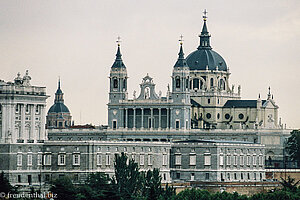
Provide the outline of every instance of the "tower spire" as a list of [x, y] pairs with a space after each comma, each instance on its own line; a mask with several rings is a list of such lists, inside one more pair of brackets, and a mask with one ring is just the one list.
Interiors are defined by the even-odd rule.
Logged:
[[200, 44], [198, 48], [199, 49], [204, 49], [202, 48], [208, 49], [212, 49], [210, 45], [210, 34], [209, 34], [206, 22], [208, 17], [207, 18], [207, 13], [208, 13], [206, 9], [205, 9], [203, 13], [204, 14], [203, 16], [203, 20], [204, 22], [201, 33], [199, 36], [200, 38]]
[[186, 61], [184, 57], [183, 46], [183, 40], [184, 42], [183, 37], [181, 34], [179, 41], [180, 43], [180, 49], [178, 55], [178, 59], [174, 66], [175, 67], [187, 67], [187, 65]]
[[122, 56], [120, 48], [121, 39], [120, 36], [118, 36], [116, 41], [117, 45], [117, 49], [116, 58], [112, 66], [112, 68], [126, 68], [122, 60]]

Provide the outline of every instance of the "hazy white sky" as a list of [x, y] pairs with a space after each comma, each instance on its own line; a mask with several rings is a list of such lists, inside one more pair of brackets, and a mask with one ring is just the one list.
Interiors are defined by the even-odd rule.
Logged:
[[156, 84], [156, 91], [162, 90], [165, 96], [172, 70], [177, 58], [179, 35], [184, 34], [184, 49], [186, 56], [197, 48], [199, 41], [198, 35], [202, 26], [202, 13], [205, 7], [208, 11], [208, 29], [212, 36], [211, 43], [213, 49], [223, 56], [231, 72], [231, 84], [242, 85], [242, 99], [256, 99], [260, 92], [265, 100], [267, 93], [267, 89], [270, 85], [276, 102], [280, 106], [279, 114], [288, 127], [300, 127], [300, 91], [300, 54], [300, 0], [249, 0], [245, 1], [235, 0], [204, 1], [198, 0], [156, 0], [148, 1], [138, 0], [106, 1], [94, 0], [53, 0], [49, 1], [35, 0], [0, 0], [0, 79], [11, 82], [19, 71], [23, 74], [27, 68], [32, 78], [32, 85], [47, 86], [47, 93], [52, 96], [47, 101], [47, 109], [53, 104], [55, 92], [57, 88], [57, 78], [61, 77], [62, 89], [65, 94], [65, 103], [70, 110], [76, 124], [82, 123], [107, 124], [108, 80], [110, 68], [115, 58], [116, 50], [116, 39], [119, 34], [122, 38], [121, 49], [129, 77], [128, 86], [130, 98], [134, 90], [139, 91], [139, 85], [146, 73], [153, 77]]

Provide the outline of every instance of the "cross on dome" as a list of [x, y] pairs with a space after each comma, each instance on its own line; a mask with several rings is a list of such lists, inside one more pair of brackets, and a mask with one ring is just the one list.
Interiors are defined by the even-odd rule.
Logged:
[[118, 35], [116, 42], [119, 47], [121, 42], [121, 37], [119, 36]]
[[184, 40], [183, 39], [183, 35], [180, 35], [180, 39], [179, 40], [181, 45], [182, 45]]
[[203, 15], [204, 13], [203, 18], [205, 22], [207, 18], [207, 13], [208, 13], [206, 9], [205, 9], [203, 13]]

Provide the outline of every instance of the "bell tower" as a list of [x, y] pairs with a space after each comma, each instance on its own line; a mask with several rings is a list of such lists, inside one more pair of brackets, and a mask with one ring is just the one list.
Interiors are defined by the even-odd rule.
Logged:
[[190, 100], [190, 77], [189, 68], [186, 61], [184, 57], [183, 46], [183, 36], [180, 36], [180, 49], [178, 54], [178, 58], [174, 66], [172, 76], [172, 97], [173, 103], [177, 106], [174, 106], [171, 110], [171, 128], [178, 130], [183, 129], [185, 130], [190, 129], [190, 111], [191, 107]]
[[118, 100], [123, 100], [127, 99], [127, 79], [128, 79], [126, 67], [122, 60], [122, 55], [120, 49], [120, 37], [118, 37], [117, 44], [117, 51], [116, 58], [111, 68], [110, 73], [109, 80], [110, 78], [110, 85], [109, 102], [112, 103], [117, 103], [120, 101]]

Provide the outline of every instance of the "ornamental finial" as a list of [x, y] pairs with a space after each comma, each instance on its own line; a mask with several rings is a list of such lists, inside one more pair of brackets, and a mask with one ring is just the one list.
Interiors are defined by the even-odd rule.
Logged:
[[119, 36], [118, 35], [116, 42], [119, 47], [121, 42], [121, 37]]
[[204, 21], [208, 20], [207, 19], [207, 13], [208, 13], [206, 9], [205, 9], [203, 13], [204, 14], [203, 17]]
[[182, 45], [184, 40], [183, 39], [183, 35], [180, 35], [180, 40], [179, 38], [180, 45]]

